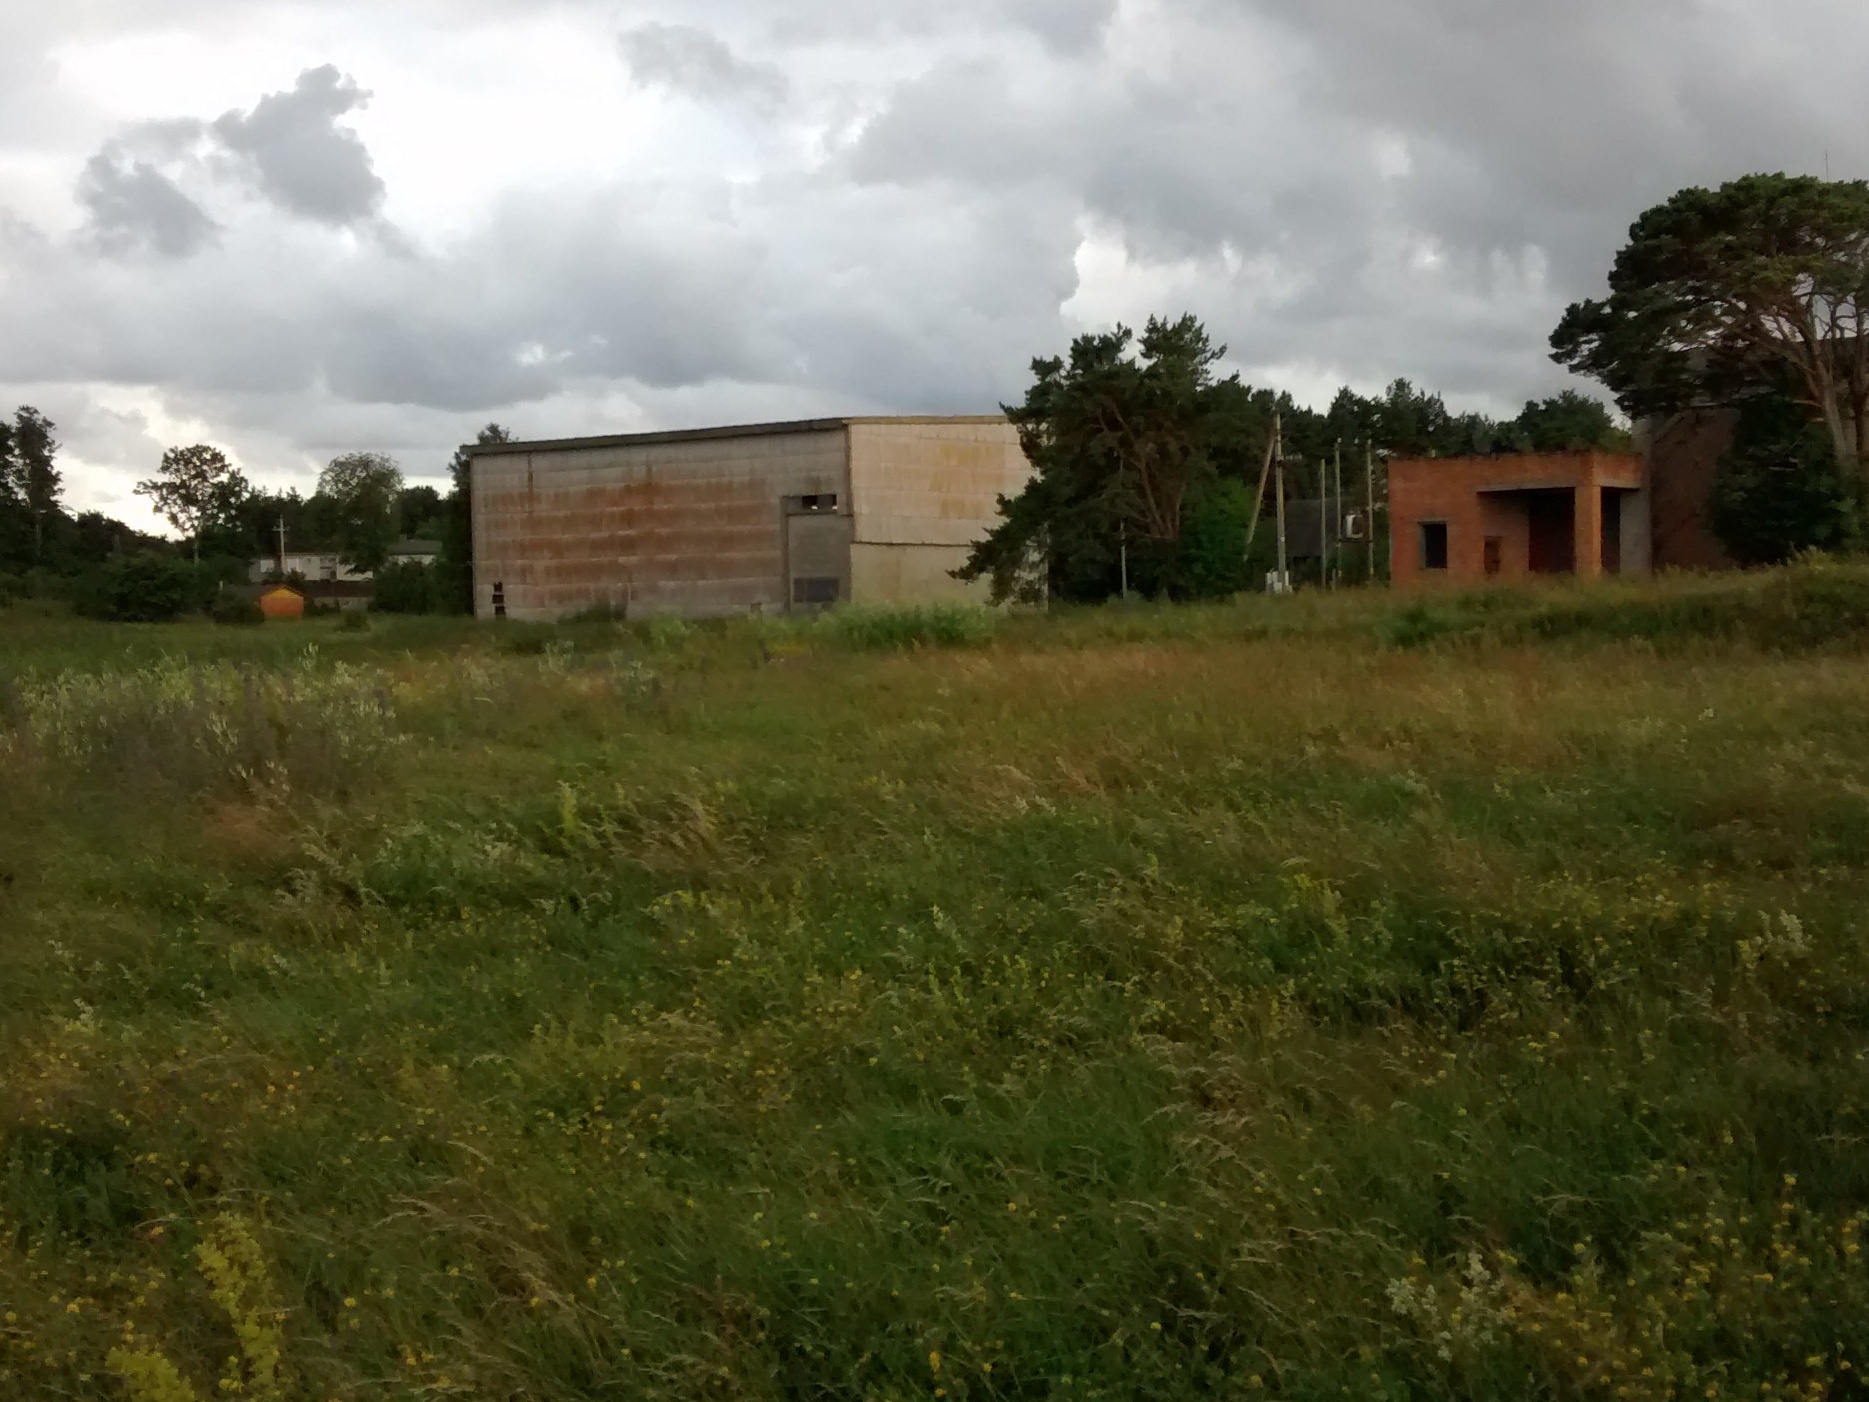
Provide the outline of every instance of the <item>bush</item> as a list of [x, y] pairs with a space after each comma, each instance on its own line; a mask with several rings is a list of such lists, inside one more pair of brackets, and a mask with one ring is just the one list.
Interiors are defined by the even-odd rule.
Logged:
[[963, 604], [931, 604], [895, 607], [858, 607], [835, 610], [823, 622], [837, 642], [859, 650], [902, 650], [934, 646], [965, 646], [984, 642], [993, 634], [997, 621], [995, 615], [981, 607]]
[[376, 572], [371, 605], [372, 610], [389, 613], [422, 614], [440, 611], [440, 595], [436, 570], [432, 565], [416, 561], [390, 561]]
[[1184, 511], [1174, 594], [1186, 598], [1210, 598], [1230, 595], [1249, 588], [1250, 575], [1246, 554], [1246, 541], [1253, 514], [1252, 494], [1245, 484], [1233, 479], [1210, 482], [1193, 495]]
[[1830, 549], [1849, 544], [1852, 533], [1852, 488], [1839, 471], [1827, 432], [1785, 396], [1771, 394], [1741, 407], [1732, 447], [1719, 464], [1711, 506], [1712, 526], [1733, 558], [1744, 565], [1780, 564], [1806, 549]]
[[160, 555], [148, 554], [116, 558], [79, 580], [73, 601], [79, 613], [89, 617], [119, 622], [162, 622], [207, 609], [215, 597], [214, 571], [197, 564]]
[[240, 626], [252, 626], [264, 624], [266, 617], [258, 599], [239, 591], [223, 590], [215, 596], [208, 610], [210, 618], [217, 624]]
[[1808, 563], [1767, 574], [1726, 574], [1695, 587], [1666, 591], [1623, 592], [1606, 588], [1548, 598], [1501, 589], [1446, 595], [1431, 602], [1416, 600], [1376, 623], [1377, 636], [1385, 643], [1398, 648], [1419, 648], [1443, 642], [1519, 644], [1570, 639], [1643, 642], [1659, 647], [1695, 645], [1711, 642], [1740, 643], [1775, 653], [1869, 642], [1869, 573], [1859, 568]]

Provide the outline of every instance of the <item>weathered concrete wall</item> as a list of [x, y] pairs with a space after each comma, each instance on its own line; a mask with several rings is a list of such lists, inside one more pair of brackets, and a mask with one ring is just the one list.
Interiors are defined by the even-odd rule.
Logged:
[[[1523, 578], [1527, 570], [1523, 507], [1513, 502], [1510, 493], [1569, 489], [1574, 492], [1574, 568], [1582, 576], [1601, 573], [1602, 487], [1633, 488], [1642, 484], [1643, 462], [1633, 454], [1583, 452], [1395, 460], [1388, 466], [1393, 580], [1396, 588], [1420, 588], [1447, 585], [1465, 587], [1486, 582], [1483, 545], [1488, 535], [1502, 537], [1502, 579]], [[1420, 524], [1440, 520], [1448, 525], [1448, 568], [1431, 571], [1421, 569]]]
[[476, 456], [473, 472], [476, 613], [491, 617], [495, 584], [501, 584], [508, 618], [553, 620], [600, 603], [626, 607], [631, 616], [704, 616], [786, 608], [784, 496], [830, 493], [849, 499], [845, 429], [827, 428], [746, 436], [670, 436], [670, 440], [571, 446]]
[[1645, 576], [1652, 572], [1653, 549], [1650, 492], [1645, 490], [1620, 494], [1622, 559], [1620, 572], [1627, 576]]
[[964, 563], [973, 544], [985, 536], [999, 521], [998, 497], [1018, 494], [1033, 473], [1012, 426], [1000, 417], [969, 419], [852, 420], [849, 425], [851, 490], [854, 519], [851, 598], [860, 603], [916, 602], [943, 599], [987, 599], [986, 584], [964, 585], [947, 574]]
[[986, 604], [990, 599], [990, 581], [967, 583], [954, 579], [951, 573], [965, 564], [971, 552], [968, 546], [858, 543], [851, 546], [851, 599], [861, 603], [960, 602]]

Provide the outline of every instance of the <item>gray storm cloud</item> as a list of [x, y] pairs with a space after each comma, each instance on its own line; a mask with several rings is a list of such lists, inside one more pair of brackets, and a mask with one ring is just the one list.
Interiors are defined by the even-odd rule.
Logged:
[[643, 85], [659, 85], [704, 102], [745, 105], [768, 110], [781, 106], [790, 91], [786, 78], [777, 67], [742, 60], [724, 40], [707, 30], [695, 27], [651, 22], [634, 27], [619, 35], [619, 48], [632, 76]]
[[108, 147], [88, 160], [79, 180], [76, 199], [86, 212], [88, 230], [102, 249], [117, 254], [146, 250], [168, 258], [187, 258], [216, 241], [219, 225], [152, 161], [136, 157], [116, 147]]
[[212, 130], [228, 151], [243, 161], [259, 189], [285, 209], [304, 217], [340, 226], [366, 220], [375, 215], [385, 196], [384, 182], [376, 175], [368, 150], [355, 132], [339, 125], [339, 119], [367, 104], [370, 95], [330, 64], [302, 72], [292, 90], [263, 96], [250, 112], [230, 111], [213, 122]]
[[[409, 242], [334, 235], [384, 223], [393, 192], [349, 118], [399, 73], [347, 55], [224, 114], [94, 132], [65, 159], [77, 233], [0, 214], [0, 382], [53, 404], [135, 388], [268, 454], [326, 453], [356, 430], [444, 461], [455, 437], [496, 415], [542, 433], [788, 411], [982, 409], [1020, 394], [1031, 357], [1060, 351], [1079, 324], [1193, 310], [1254, 379], [1306, 388], [1409, 378], [1496, 411], [1571, 383], [1547, 358], [1544, 341], [1566, 302], [1595, 293], [1628, 223], [1677, 188], [1764, 168], [1869, 173], [1869, 138], [1848, 85], [1809, 81], [1831, 54], [1869, 49], [1869, 6], [1808, 0], [1797, 24], [1765, 0], [1539, 3], [1526, 0], [893, 0], [632, 1], [622, 22], [595, 0], [542, 8], [510, 0], [335, 0], [323, 13], [358, 36], [393, 32], [397, 59], [462, 32], [547, 38], [569, 16], [611, 53], [618, 93], [655, 89], [688, 103], [659, 125], [623, 126], [590, 170], [480, 188], [446, 228], [404, 222]], [[47, 54], [66, 31], [133, 30], [145, 13], [208, 38], [285, 13], [282, 1], [97, 0], [69, 22], [47, 7], [30, 21]], [[501, 119], [549, 158], [561, 136], [517, 104]], [[7, 124], [0, 154], [44, 163], [42, 133]], [[0, 59], [44, 86], [58, 70], [20, 51]], [[438, 57], [422, 82], [476, 84]], [[74, 408], [73, 423], [118, 421]]]

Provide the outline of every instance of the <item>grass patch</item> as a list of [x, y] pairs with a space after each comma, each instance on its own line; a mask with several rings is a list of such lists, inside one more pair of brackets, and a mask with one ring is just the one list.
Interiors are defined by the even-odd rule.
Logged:
[[1869, 1064], [1869, 661], [1855, 641], [1863, 576], [1842, 568], [1413, 601], [1358, 593], [994, 617], [986, 631], [856, 615], [685, 626], [600, 618], [538, 628], [384, 616], [359, 636], [327, 624], [154, 630], [8, 615], [0, 840], [0, 1394], [150, 1397], [1547, 1398], [1851, 1395], [1869, 1343], [1865, 1064]]
[[986, 608], [962, 604], [928, 604], [885, 607], [851, 606], [834, 610], [822, 620], [821, 626], [838, 645], [857, 650], [898, 651], [932, 647], [961, 647], [977, 645], [994, 636], [998, 617]]

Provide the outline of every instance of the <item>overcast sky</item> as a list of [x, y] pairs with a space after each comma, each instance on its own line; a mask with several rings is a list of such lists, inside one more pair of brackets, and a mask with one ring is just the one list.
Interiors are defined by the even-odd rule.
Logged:
[[0, 21], [0, 405], [34, 403], [60, 424], [71, 502], [149, 524], [130, 488], [171, 444], [218, 443], [258, 482], [309, 489], [322, 462], [351, 448], [393, 452], [412, 477], [439, 476], [454, 445], [494, 418], [531, 438], [845, 412], [983, 412], [1022, 394], [1031, 357], [1061, 352], [1077, 331], [1189, 310], [1205, 319], [1247, 378], [1317, 402], [1343, 381], [1368, 391], [1404, 375], [1464, 406], [1504, 413], [1570, 382], [1546, 359], [1546, 339], [1565, 303], [1596, 292], [1632, 218], [1676, 189], [1761, 169], [1869, 174], [1869, 105], [1843, 56], [1869, 55], [1869, 7], [1858, 0], [613, 0], [7, 0]]

